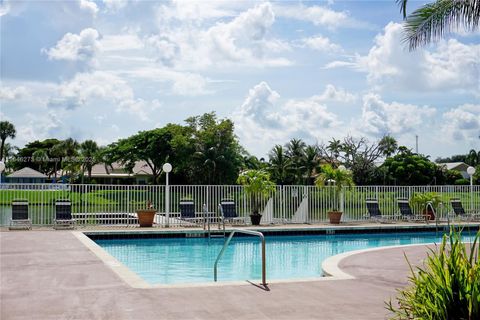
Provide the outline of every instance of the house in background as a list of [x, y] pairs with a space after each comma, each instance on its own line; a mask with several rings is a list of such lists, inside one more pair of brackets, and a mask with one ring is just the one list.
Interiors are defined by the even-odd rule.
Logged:
[[467, 179], [471, 178], [470, 177], [467, 172], [467, 167], [468, 169], [469, 165], [463, 162], [451, 162], [449, 163], [438, 163], [439, 166], [443, 166], [444, 167], [448, 170], [454, 170], [460, 172], [463, 178]]
[[27, 167], [25, 167], [12, 173], [6, 176], [6, 182], [11, 183], [45, 183], [48, 178], [48, 176], [31, 168]]
[[[134, 166], [131, 173], [126, 170], [124, 166], [117, 162], [112, 163], [112, 165], [103, 164], [97, 164], [92, 167], [91, 179], [99, 184], [146, 184], [153, 181], [153, 172], [145, 161], [137, 161]], [[86, 178], [89, 174], [85, 171], [84, 175]]]

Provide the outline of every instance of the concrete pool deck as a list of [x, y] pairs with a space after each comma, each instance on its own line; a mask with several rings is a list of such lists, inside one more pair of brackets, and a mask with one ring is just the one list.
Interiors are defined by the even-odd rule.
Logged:
[[421, 245], [370, 251], [350, 256], [340, 261], [339, 268], [356, 278], [349, 280], [336, 280], [271, 283], [269, 287], [270, 291], [265, 291], [247, 283], [241, 286], [229, 285], [183, 288], [167, 288], [135, 289], [125, 283], [93, 253], [78, 240], [71, 231], [0, 232], [0, 319], [7, 319], [385, 319], [388, 314], [384, 307], [384, 302], [395, 295], [395, 289], [405, 286], [409, 271], [402, 252], [405, 252], [413, 264], [419, 264], [425, 256], [427, 246]]

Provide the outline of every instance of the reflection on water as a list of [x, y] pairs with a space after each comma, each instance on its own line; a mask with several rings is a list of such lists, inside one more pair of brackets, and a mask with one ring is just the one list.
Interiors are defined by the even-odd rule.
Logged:
[[[184, 238], [172, 239], [139, 239], [117, 240], [97, 240], [96, 242], [116, 258], [151, 284], [168, 284], [175, 283], [208, 282], [213, 281], [213, 264], [224, 243], [224, 239]], [[267, 279], [285, 279], [317, 277], [321, 276], [321, 264], [324, 259], [330, 256], [349, 251], [384, 246], [441, 242], [441, 236], [434, 233], [414, 234], [404, 234], [339, 235], [331, 236], [320, 235], [316, 236], [271, 236], [266, 238]], [[234, 238], [219, 264], [219, 281], [228, 281], [252, 279], [259, 279], [261, 275], [261, 248], [259, 238], [249, 237]]]

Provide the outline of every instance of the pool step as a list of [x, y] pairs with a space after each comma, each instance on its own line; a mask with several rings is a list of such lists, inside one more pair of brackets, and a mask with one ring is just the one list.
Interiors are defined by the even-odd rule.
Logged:
[[216, 234], [210, 234], [210, 237], [213, 238], [225, 238], [225, 235], [223, 233], [219, 234], [218, 233]]

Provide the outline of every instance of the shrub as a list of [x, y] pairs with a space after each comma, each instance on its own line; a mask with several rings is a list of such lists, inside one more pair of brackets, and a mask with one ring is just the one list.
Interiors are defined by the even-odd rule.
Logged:
[[422, 268], [418, 267], [416, 273], [409, 262], [412, 275], [409, 279], [411, 285], [405, 289], [400, 290], [397, 299], [398, 306], [391, 301], [387, 303], [387, 308], [394, 313], [393, 319], [464, 319], [469, 320], [480, 319], [480, 259], [479, 242], [480, 234], [479, 230], [469, 251], [462, 242], [460, 232], [453, 232], [443, 237], [443, 241], [438, 250], [431, 250]]
[[457, 185], [468, 185], [470, 183], [469, 179], [461, 178], [463, 179], [459, 179], [455, 180], [454, 184]]

